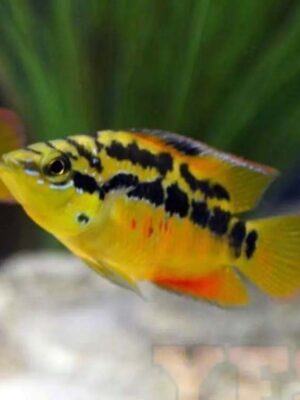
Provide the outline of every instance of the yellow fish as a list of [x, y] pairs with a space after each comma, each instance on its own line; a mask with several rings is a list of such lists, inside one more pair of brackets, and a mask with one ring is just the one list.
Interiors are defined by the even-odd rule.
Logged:
[[288, 216], [246, 221], [239, 214], [254, 208], [265, 189], [279, 173], [275, 170], [222, 152], [194, 140], [171, 133], [145, 130], [126, 131], [103, 131], [90, 135], [76, 135], [66, 139], [34, 144], [3, 156], [0, 166], [0, 177], [14, 197], [36, 223], [52, 234], [74, 253], [100, 274], [114, 282], [138, 291], [138, 281], [147, 281], [169, 290], [210, 301], [225, 306], [238, 306], [249, 302], [248, 290], [240, 277], [245, 277], [266, 293], [275, 298], [289, 298], [297, 292], [300, 286], [300, 216]]

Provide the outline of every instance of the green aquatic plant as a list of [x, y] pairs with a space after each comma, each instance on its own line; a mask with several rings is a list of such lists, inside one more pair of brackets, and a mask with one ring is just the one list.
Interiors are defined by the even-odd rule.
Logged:
[[71, 132], [92, 131], [105, 128], [143, 127], [164, 129], [191, 134], [200, 139], [251, 158], [281, 166], [295, 159], [300, 139], [300, 79], [299, 45], [300, 41], [300, 3], [296, 1], [268, 0], [262, 1], [192, 0], [110, 0], [44, 0], [1, 0], [0, 5], [0, 76], [2, 90], [10, 103], [14, 104], [26, 120], [32, 140], [47, 139], [67, 135]]

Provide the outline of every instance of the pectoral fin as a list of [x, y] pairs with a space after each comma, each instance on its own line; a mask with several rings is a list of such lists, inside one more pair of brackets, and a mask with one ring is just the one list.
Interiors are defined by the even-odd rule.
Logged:
[[128, 275], [126, 275], [120, 272], [115, 270], [110, 266], [103, 261], [99, 262], [98, 261], [82, 260], [86, 263], [96, 272], [103, 277], [113, 283], [125, 289], [130, 290], [141, 297], [143, 297], [139, 288], [135, 280]]

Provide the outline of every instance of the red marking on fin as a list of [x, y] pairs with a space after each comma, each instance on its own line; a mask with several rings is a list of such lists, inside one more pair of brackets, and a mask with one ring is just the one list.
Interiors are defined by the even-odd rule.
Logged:
[[220, 278], [217, 274], [213, 274], [208, 276], [200, 278], [191, 279], [191, 278], [187, 279], [171, 278], [156, 278], [155, 283], [161, 286], [165, 286], [171, 289], [193, 295], [201, 295], [201, 297], [212, 298], [216, 295], [220, 285]]
[[232, 269], [228, 268], [224, 268], [202, 277], [188, 278], [158, 277], [154, 279], [154, 283], [159, 286], [168, 290], [194, 297], [195, 298], [201, 298], [218, 303], [218, 304], [226, 306], [234, 306], [248, 304], [248, 295], [245, 288], [240, 281], [238, 277]]

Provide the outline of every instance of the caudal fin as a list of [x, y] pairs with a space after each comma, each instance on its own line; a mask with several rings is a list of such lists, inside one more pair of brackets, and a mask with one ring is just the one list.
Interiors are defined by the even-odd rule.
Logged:
[[264, 292], [272, 297], [281, 299], [293, 297], [300, 289], [300, 216], [286, 216], [250, 221], [247, 224], [248, 232], [251, 232], [246, 243], [245, 255], [240, 260], [237, 266], [240, 271], [252, 282]]

